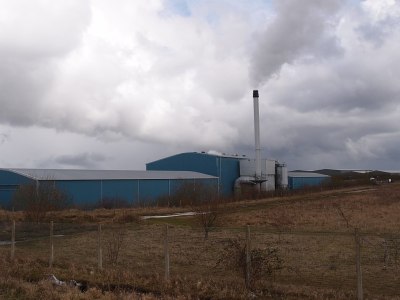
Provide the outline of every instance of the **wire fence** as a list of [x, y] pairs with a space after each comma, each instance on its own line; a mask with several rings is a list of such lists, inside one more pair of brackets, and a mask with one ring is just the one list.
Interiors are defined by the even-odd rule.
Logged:
[[[49, 262], [49, 267], [61, 267], [75, 264], [84, 265], [94, 270], [119, 267], [143, 276], [155, 274], [167, 279], [177, 276], [198, 280], [205, 278], [227, 282], [246, 282], [252, 279], [247, 276], [258, 276], [256, 284], [266, 284], [297, 285], [325, 289], [334, 289], [356, 294], [361, 298], [363, 294], [390, 296], [399, 295], [400, 265], [400, 236], [388, 234], [380, 234], [357, 232], [327, 232], [283, 231], [271, 230], [263, 227], [231, 228], [221, 227], [213, 228], [206, 240], [202, 228], [160, 225], [116, 224], [27, 223], [22, 222], [2, 222], [0, 226], [0, 256], [13, 259], [27, 258]], [[268, 254], [262, 262], [267, 270], [259, 276], [256, 272], [260, 252]], [[245, 259], [241, 265], [240, 258]]]

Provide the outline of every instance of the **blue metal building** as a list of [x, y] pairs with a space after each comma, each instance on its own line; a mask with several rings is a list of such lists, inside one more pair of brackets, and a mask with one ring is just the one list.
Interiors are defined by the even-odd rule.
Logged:
[[330, 176], [312, 172], [288, 172], [288, 185], [289, 189], [298, 189], [303, 188], [309, 186], [318, 186], [330, 180]]
[[163, 170], [186, 171], [192, 171], [210, 175], [213, 176], [218, 177], [218, 190], [220, 194], [228, 197], [233, 195], [234, 191], [234, 185], [235, 181], [240, 175], [240, 159], [247, 159], [247, 157], [241, 156], [216, 155], [203, 152], [189, 152], [179, 154], [148, 163], [146, 165], [146, 170]]
[[187, 171], [139, 171], [89, 170], [72, 170], [30, 169], [0, 169], [0, 207], [6, 208], [10, 208], [13, 196], [15, 192], [21, 185], [28, 184], [40, 184], [40, 182], [54, 182], [55, 186], [66, 193], [74, 205], [81, 206], [92, 207], [98, 205], [105, 199], [117, 199], [131, 205], [144, 202], [154, 202], [157, 198], [165, 196], [172, 196], [182, 184], [193, 184], [194, 190], [197, 184], [206, 185], [210, 185], [217, 189], [218, 187], [218, 177]]

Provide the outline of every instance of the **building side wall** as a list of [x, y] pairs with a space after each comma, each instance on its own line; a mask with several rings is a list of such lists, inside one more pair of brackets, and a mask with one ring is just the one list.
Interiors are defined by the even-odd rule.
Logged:
[[221, 195], [228, 196], [233, 196], [234, 181], [239, 177], [239, 158], [223, 157], [199, 153], [183, 153], [146, 164], [146, 170], [187, 171], [192, 171], [214, 176], [219, 177], [219, 189]]
[[218, 180], [216, 179], [161, 179], [163, 180], [151, 179], [122, 180], [68, 181], [60, 181], [56, 182], [56, 186], [67, 193], [72, 203], [77, 206], [90, 207], [94, 207], [99, 205], [108, 203], [110, 204], [114, 203], [130, 205], [152, 204], [161, 197], [172, 196], [182, 185], [187, 184], [195, 186], [200, 185], [210, 185], [217, 189]]
[[102, 185], [101, 181], [97, 180], [69, 180], [67, 181], [56, 181], [56, 187], [65, 192], [68, 196], [73, 204], [77, 206], [93, 207], [97, 205], [102, 198]]
[[234, 191], [234, 187], [235, 181], [239, 176], [240, 178], [240, 172], [239, 159], [223, 157], [218, 157], [221, 161], [221, 165], [219, 171], [221, 175], [220, 178], [220, 190], [221, 194], [228, 197], [233, 195]]
[[[57, 188], [66, 193], [71, 204], [81, 207], [91, 208], [106, 202], [131, 205], [140, 204], [147, 202], [154, 202], [159, 198], [165, 196], [172, 196], [182, 185], [187, 184], [192, 185], [195, 190], [198, 185], [212, 186], [214, 190], [217, 190], [219, 178], [205, 179], [200, 179], [186, 178], [184, 179], [137, 179], [115, 180], [55, 180], [54, 183]], [[20, 185], [36, 182], [28, 178], [9, 171], [0, 170], [0, 207], [10, 209], [13, 196]]]
[[167, 196], [169, 193], [169, 180], [140, 180], [139, 187], [140, 185], [140, 196], [139, 200], [142, 204], [143, 201], [147, 203], [155, 201], [158, 198], [162, 196]]
[[19, 187], [21, 185], [34, 183], [34, 180], [24, 176], [5, 170], [0, 170], [0, 208], [12, 209], [12, 202], [13, 196], [16, 191]]
[[195, 185], [195, 181], [194, 180], [190, 180], [179, 179], [175, 180], [171, 180], [170, 182], [169, 189], [169, 195], [173, 196], [175, 194], [180, 191], [180, 189], [187, 186], [192, 187], [196, 186]]
[[327, 177], [290, 177], [289, 175], [289, 188], [292, 189], [298, 189], [303, 188], [307, 186], [316, 186], [320, 185], [330, 179]]
[[146, 170], [154, 170], [177, 171], [192, 171], [210, 175], [215, 176], [219, 176], [218, 169], [218, 157], [197, 153], [182, 153], [146, 164]]
[[138, 180], [102, 180], [101, 183], [102, 184], [101, 191], [101, 199], [104, 201], [118, 201], [122, 204], [126, 203], [127, 204], [131, 204], [137, 201], [138, 197], [139, 197], [138, 192]]

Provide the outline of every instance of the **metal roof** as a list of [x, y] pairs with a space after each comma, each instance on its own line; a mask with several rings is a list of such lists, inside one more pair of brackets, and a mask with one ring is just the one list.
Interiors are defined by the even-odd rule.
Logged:
[[288, 172], [288, 177], [309, 177], [307, 178], [314, 177], [312, 178], [319, 177], [330, 177], [330, 176], [318, 173], [312, 172]]
[[150, 164], [167, 159], [172, 158], [170, 157], [175, 157], [183, 155], [191, 155], [189, 154], [196, 155], [200, 155], [216, 157], [228, 158], [239, 159], [247, 159], [249, 158], [245, 155], [235, 154], [231, 154], [221, 153], [214, 151], [204, 152], [206, 151], [202, 151], [200, 152], [185, 152], [169, 156], [146, 163], [146, 165]]
[[247, 159], [249, 158], [245, 155], [241, 154], [233, 154], [221, 153], [216, 151], [212, 151], [204, 152], [206, 151], [203, 151], [199, 152], [190, 152], [188, 153], [193, 153], [206, 155], [220, 157], [228, 158], [243, 159]]
[[196, 172], [186, 171], [147, 171], [141, 170], [137, 171], [129, 170], [89, 170], [67, 169], [23, 169], [17, 168], [15, 169], [0, 169], [0, 170], [9, 171], [36, 180], [112, 180], [153, 179], [153, 180], [162, 179], [216, 179], [217, 177], [212, 176]]

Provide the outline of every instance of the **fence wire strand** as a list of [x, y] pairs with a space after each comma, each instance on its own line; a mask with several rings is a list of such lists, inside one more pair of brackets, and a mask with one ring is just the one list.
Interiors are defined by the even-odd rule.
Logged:
[[[278, 282], [282, 284], [299, 284], [323, 288], [354, 290], [357, 280], [355, 269], [355, 240], [353, 232], [319, 232], [270, 230], [262, 227], [251, 227], [250, 240], [255, 256], [258, 252], [273, 254], [280, 264], [272, 273], [261, 276], [259, 281], [263, 283]], [[234, 227], [212, 227], [206, 239], [203, 228], [168, 226], [168, 247], [171, 275], [195, 279], [208, 278], [235, 282], [244, 281], [242, 271], [229, 267], [229, 255], [235, 256], [231, 245], [246, 246], [246, 228]], [[104, 268], [122, 267], [138, 274], [164, 274], [165, 263], [165, 239], [163, 225], [142, 226], [135, 224], [102, 224], [101, 245], [103, 253]], [[392, 234], [381, 234], [362, 233], [361, 238], [361, 260], [364, 291], [373, 293], [382, 292], [392, 295], [398, 292], [398, 280], [400, 276], [400, 237]], [[70, 264], [83, 264], [96, 270], [98, 263], [98, 224], [89, 224], [54, 223], [54, 267]], [[41, 223], [16, 222], [16, 257], [26, 257], [48, 261], [50, 252], [50, 224]], [[12, 226], [10, 222], [0, 222], [0, 254], [4, 257], [9, 256]]]

